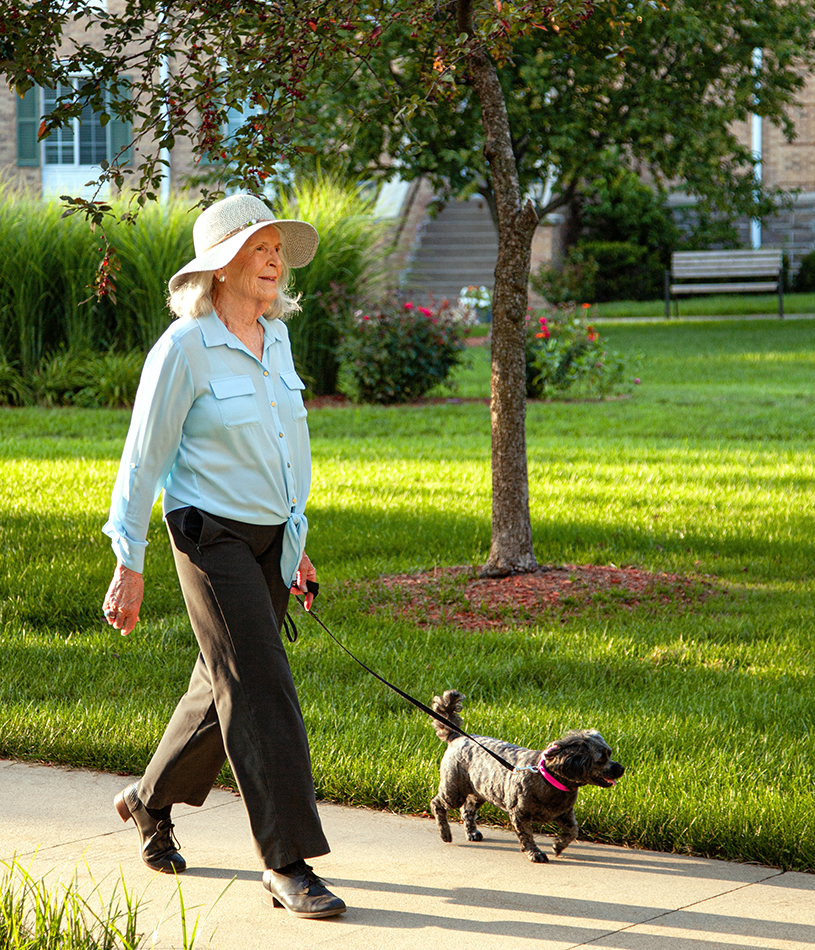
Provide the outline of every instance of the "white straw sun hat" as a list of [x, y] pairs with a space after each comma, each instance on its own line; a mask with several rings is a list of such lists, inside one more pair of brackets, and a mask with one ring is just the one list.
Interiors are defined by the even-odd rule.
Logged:
[[237, 194], [215, 203], [201, 213], [193, 227], [195, 258], [170, 277], [169, 288], [171, 294], [183, 284], [186, 276], [205, 271], [212, 271], [229, 264], [252, 233], [271, 224], [278, 230], [288, 266], [295, 268], [308, 264], [315, 255], [319, 240], [317, 232], [313, 226], [303, 221], [276, 218], [263, 201], [249, 194]]

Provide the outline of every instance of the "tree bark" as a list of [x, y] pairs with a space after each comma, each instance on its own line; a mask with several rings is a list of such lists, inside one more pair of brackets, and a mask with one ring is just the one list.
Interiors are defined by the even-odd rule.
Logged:
[[522, 208], [518, 174], [513, 151], [506, 104], [494, 64], [485, 50], [477, 50], [471, 60], [473, 83], [480, 101], [485, 135], [485, 155], [490, 166], [498, 223], [498, 253], [493, 301], [491, 388], [492, 500], [492, 539], [488, 560], [481, 570], [481, 576], [495, 577], [532, 571], [537, 567], [533, 549], [529, 503], [527, 457], [525, 426], [526, 396], [525, 340], [531, 246], [538, 218], [531, 201]]

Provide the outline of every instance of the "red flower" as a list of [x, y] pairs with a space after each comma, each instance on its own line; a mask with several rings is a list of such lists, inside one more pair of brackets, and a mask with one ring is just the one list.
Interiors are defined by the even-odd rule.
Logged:
[[432, 317], [433, 311], [425, 307], [418, 307], [419, 312], [423, 314], [424, 316], [428, 317]]
[[409, 310], [413, 309], [414, 308], [414, 304], [412, 302], [408, 302], [404, 304], [404, 309]]

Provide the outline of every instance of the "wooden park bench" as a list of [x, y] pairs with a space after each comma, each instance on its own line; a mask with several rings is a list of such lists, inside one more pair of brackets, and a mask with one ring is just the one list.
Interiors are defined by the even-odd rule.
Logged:
[[670, 271], [665, 271], [665, 316], [670, 319], [670, 302], [674, 299], [676, 316], [678, 316], [678, 296], [693, 294], [763, 292], [778, 291], [778, 318], [784, 318], [782, 259], [782, 250], [723, 250], [717, 251], [672, 252]]

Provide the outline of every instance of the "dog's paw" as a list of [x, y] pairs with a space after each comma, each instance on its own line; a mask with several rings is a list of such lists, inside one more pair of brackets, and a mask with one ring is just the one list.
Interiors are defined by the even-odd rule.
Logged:
[[449, 827], [439, 829], [440, 836], [443, 841], [447, 843], [451, 843], [453, 839], [452, 838], [452, 834]]
[[483, 836], [481, 832], [476, 830], [476, 831], [466, 833], [469, 841], [478, 842], [483, 841]]
[[548, 863], [548, 859], [546, 855], [542, 852], [537, 849], [533, 851], [529, 851], [525, 852], [529, 858], [533, 863]]

